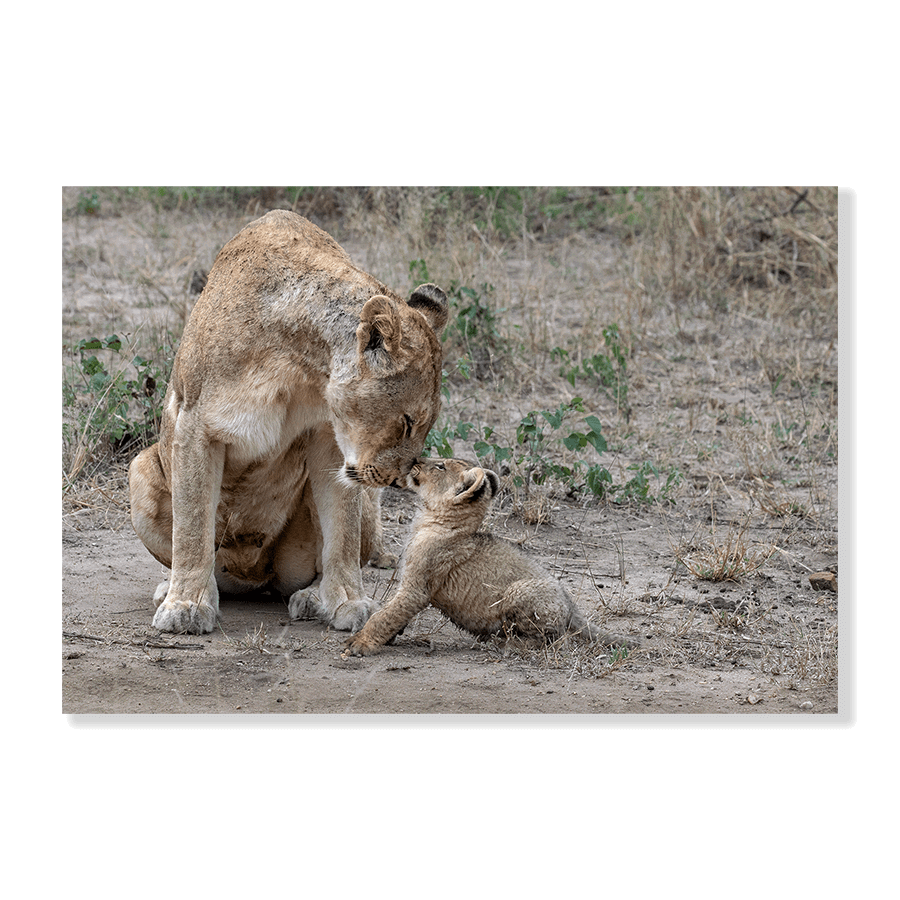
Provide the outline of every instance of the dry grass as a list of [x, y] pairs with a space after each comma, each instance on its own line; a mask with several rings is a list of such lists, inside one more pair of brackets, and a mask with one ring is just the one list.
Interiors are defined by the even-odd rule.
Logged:
[[691, 311], [701, 304], [712, 310], [737, 306], [744, 314], [763, 314], [771, 318], [809, 316], [836, 324], [837, 188], [693, 188], [663, 188], [654, 196], [650, 224], [638, 237], [632, 268], [635, 284], [649, 295], [664, 299], [671, 305], [680, 328]]
[[697, 579], [712, 582], [738, 582], [759, 571], [776, 550], [772, 545], [753, 546], [747, 539], [747, 522], [737, 526], [730, 526], [724, 534], [715, 533], [699, 545], [675, 550], [676, 559]]
[[797, 683], [807, 682], [828, 683], [836, 680], [838, 676], [838, 631], [836, 623], [813, 629], [793, 618], [787, 642], [767, 645], [760, 664], [761, 670], [775, 676], [786, 677]]

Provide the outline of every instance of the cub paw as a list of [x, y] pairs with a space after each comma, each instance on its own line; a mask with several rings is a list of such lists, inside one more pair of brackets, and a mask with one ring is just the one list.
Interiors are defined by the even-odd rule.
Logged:
[[356, 657], [371, 655], [379, 651], [380, 646], [366, 639], [361, 633], [357, 633], [346, 641], [342, 652], [342, 656], [347, 657], [351, 656]]

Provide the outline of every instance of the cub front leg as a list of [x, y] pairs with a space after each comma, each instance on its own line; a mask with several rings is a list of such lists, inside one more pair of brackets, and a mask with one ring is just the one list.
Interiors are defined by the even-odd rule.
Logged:
[[350, 656], [360, 656], [373, 654], [405, 628], [414, 616], [429, 605], [429, 598], [425, 592], [404, 590], [402, 584], [396, 595], [384, 606], [372, 615], [360, 631], [353, 635], [345, 644], [343, 654]]
[[218, 593], [214, 572], [215, 550], [215, 518], [220, 494], [225, 455], [225, 445], [208, 441], [195, 415], [182, 409], [177, 414], [171, 453], [172, 510], [173, 514], [171, 574], [167, 594], [156, 610], [152, 623], [158, 630], [170, 632], [207, 633], [213, 630], [218, 616]]

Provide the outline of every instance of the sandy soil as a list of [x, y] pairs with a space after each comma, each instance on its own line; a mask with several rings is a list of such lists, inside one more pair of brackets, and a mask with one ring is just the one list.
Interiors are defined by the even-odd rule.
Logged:
[[[702, 713], [815, 715], [838, 713], [837, 647], [838, 593], [813, 589], [810, 573], [837, 569], [837, 462], [823, 442], [836, 440], [836, 354], [832, 337], [735, 314], [726, 320], [684, 323], [676, 345], [654, 324], [634, 354], [630, 395], [634, 412], [626, 426], [600, 394], [588, 398], [613, 435], [628, 436], [616, 458], [618, 478], [647, 448], [681, 472], [678, 489], [665, 503], [604, 505], [546, 490], [541, 496], [547, 522], [524, 519], [514, 491], [496, 507], [488, 523], [495, 532], [519, 542], [566, 583], [587, 614], [610, 629], [640, 639], [640, 647], [621, 660], [605, 650], [563, 643], [544, 649], [476, 642], [430, 610], [420, 615], [394, 645], [367, 659], [342, 659], [340, 650], [346, 636], [313, 621], [289, 621], [284, 600], [268, 595], [222, 599], [220, 627], [205, 637], [160, 634], [151, 627], [152, 593], [163, 572], [131, 531], [121, 480], [104, 489], [65, 498], [62, 529], [62, 710], [66, 713], [158, 713], [619, 714]], [[187, 304], [190, 269], [208, 267], [221, 244], [252, 216], [218, 219], [201, 232], [190, 215], [168, 214], [164, 233], [139, 218], [63, 216], [63, 325], [67, 339], [127, 327], [137, 317], [171, 319], [179, 303]], [[469, 385], [463, 393], [499, 426], [516, 422], [524, 412], [559, 400], [568, 384], [547, 366], [541, 377], [519, 393]], [[695, 577], [677, 558], [692, 559], [730, 537], [766, 554], [760, 569], [735, 581], [711, 582]], [[401, 551], [413, 510], [414, 498], [392, 488], [384, 493], [384, 522], [392, 550]], [[774, 391], [759, 355], [763, 346], [768, 359], [796, 360], [797, 373], [817, 372], [818, 401], [801, 381]], [[527, 299], [536, 278], [534, 258], [506, 260], [506, 274]], [[390, 590], [391, 571], [365, 569], [365, 581], [378, 599]], [[790, 424], [805, 420], [810, 442], [800, 448]], [[371, 246], [344, 244], [356, 259], [376, 256]], [[579, 314], [571, 309], [553, 313], [558, 324]], [[612, 267], [609, 247], [594, 254]]]
[[[837, 712], [836, 687], [762, 673], [759, 666], [771, 642], [716, 631], [709, 602], [732, 605], [747, 592], [728, 587], [661, 602], [636, 596], [616, 618], [616, 628], [641, 639], [642, 646], [625, 665], [591, 674], [597, 660], [584, 661], [566, 648], [539, 654], [530, 648], [497, 647], [477, 643], [434, 612], [421, 613], [414, 626], [376, 657], [343, 660], [340, 650], [346, 635], [311, 621], [289, 621], [284, 600], [270, 596], [222, 598], [220, 629], [208, 636], [162, 635], [150, 626], [150, 596], [163, 571], [129, 530], [66, 529], [63, 534], [63, 711], [91, 713], [527, 713], [755, 713]], [[770, 579], [759, 601], [773, 605], [772, 619], [782, 612], [825, 620], [832, 603], [803, 583], [802, 576]], [[565, 536], [577, 534], [580, 546], [588, 539], [582, 510], [564, 509], [553, 526], [539, 527], [525, 545], [553, 568], [568, 547]], [[665, 540], [664, 525], [634, 515], [622, 535], [629, 556], [650, 552], [654, 541]], [[596, 575], [615, 563], [615, 549], [592, 554], [590, 566], [599, 582], [612, 580]], [[369, 569], [366, 578], [376, 596], [383, 596], [390, 574]], [[682, 630], [689, 625], [678, 640], [655, 637], [665, 627]], [[571, 572], [587, 566], [576, 559], [564, 567]], [[571, 587], [591, 576], [567, 577]], [[390, 506], [409, 503], [399, 496]], [[603, 534], [602, 517], [595, 530]]]

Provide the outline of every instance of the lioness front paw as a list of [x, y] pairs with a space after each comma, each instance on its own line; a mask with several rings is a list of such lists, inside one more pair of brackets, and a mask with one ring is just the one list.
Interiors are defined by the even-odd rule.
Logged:
[[152, 626], [162, 631], [166, 632], [200, 634], [211, 632], [215, 627], [217, 616], [216, 608], [207, 603], [191, 603], [184, 601], [164, 601], [157, 609], [152, 621]]
[[296, 592], [289, 598], [288, 611], [291, 619], [304, 619], [315, 618], [338, 630], [357, 631], [367, 622], [373, 610], [373, 604], [370, 599], [352, 600], [346, 598], [346, 593], [342, 592], [343, 599], [336, 604], [330, 604], [323, 600], [320, 590], [309, 587]]
[[161, 598], [165, 583], [159, 586], [154, 595], [154, 601], [158, 605], [152, 621], [153, 627], [166, 632], [201, 634], [212, 632], [217, 622], [219, 599], [218, 590], [214, 577], [211, 575], [204, 588], [197, 590], [197, 584], [188, 578], [186, 584], [170, 579], [167, 593]]
[[367, 598], [357, 601], [346, 600], [336, 610], [331, 623], [334, 628], [354, 632], [359, 631], [369, 619], [373, 611], [374, 603]]

